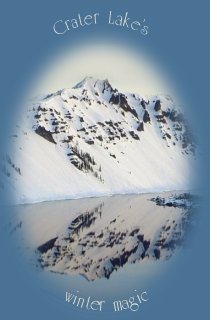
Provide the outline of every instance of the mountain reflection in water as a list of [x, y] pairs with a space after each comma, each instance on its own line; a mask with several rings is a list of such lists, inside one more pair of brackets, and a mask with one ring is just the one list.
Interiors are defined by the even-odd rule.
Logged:
[[[36, 246], [40, 265], [46, 270], [58, 273], [84, 276], [87, 280], [91, 281], [101, 278], [109, 278], [113, 271], [119, 269], [127, 264], [138, 263], [140, 269], [142, 261], [147, 260], [155, 261], [160, 260], [166, 260], [171, 257], [176, 248], [181, 245], [192, 211], [192, 198], [185, 199], [184, 195], [175, 196], [169, 193], [159, 194], [162, 198], [154, 194], [130, 195], [65, 201], [65, 210], [68, 209], [69, 213], [65, 215], [65, 219], [62, 219], [62, 213], [52, 214], [46, 209], [47, 204], [44, 205], [43, 215], [39, 213], [37, 218], [39, 221], [38, 225], [42, 225], [43, 233], [46, 228], [45, 241], [43, 241]], [[53, 222], [53, 218], [57, 218], [53, 229], [51, 225]], [[49, 202], [50, 210], [53, 210], [53, 204]], [[39, 232], [39, 228], [33, 228], [34, 232]], [[62, 224], [62, 228], [59, 229], [58, 224]], [[59, 205], [57, 201], [56, 205], [58, 210]], [[33, 223], [36, 220], [33, 214]]]

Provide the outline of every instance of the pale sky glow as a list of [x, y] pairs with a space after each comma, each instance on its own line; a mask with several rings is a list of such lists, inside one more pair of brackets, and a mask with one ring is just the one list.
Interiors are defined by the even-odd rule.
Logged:
[[108, 79], [112, 86], [124, 92], [135, 92], [143, 95], [152, 94], [171, 94], [171, 91], [161, 69], [157, 67], [154, 61], [150, 61], [146, 56], [130, 49], [127, 49], [122, 45], [111, 43], [93, 43], [92, 45], [90, 41], [88, 43], [78, 46], [73, 49], [66, 49], [60, 54], [53, 58], [47, 65], [40, 77], [38, 83], [34, 86], [32, 94], [35, 95], [53, 92], [63, 88], [70, 88], [82, 80], [85, 76], [92, 76], [101, 79]]

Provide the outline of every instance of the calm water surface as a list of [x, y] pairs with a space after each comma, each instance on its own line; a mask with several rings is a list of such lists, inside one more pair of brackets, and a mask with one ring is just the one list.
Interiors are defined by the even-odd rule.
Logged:
[[127, 292], [132, 292], [135, 288], [147, 286], [165, 272], [170, 265], [176, 261], [187, 228], [189, 224], [191, 212], [188, 208], [169, 205], [159, 205], [150, 199], [159, 196], [166, 200], [173, 194], [179, 195], [180, 192], [166, 192], [161, 194], [124, 195], [109, 197], [80, 199], [76, 200], [55, 201], [42, 203], [18, 206], [18, 211], [10, 222], [10, 229], [19, 249], [37, 278], [48, 282], [50, 292], [55, 286], [62, 292], [69, 289], [87, 294], [91, 293], [99, 295], [103, 292], [103, 296], [107, 294], [118, 295], [126, 288]]

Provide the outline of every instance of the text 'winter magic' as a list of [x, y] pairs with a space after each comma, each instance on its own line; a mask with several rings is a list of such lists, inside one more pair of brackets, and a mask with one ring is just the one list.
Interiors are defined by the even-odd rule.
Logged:
[[[139, 310], [141, 305], [149, 300], [147, 292], [145, 291], [138, 293], [137, 290], [134, 290], [134, 294], [131, 296], [127, 298], [120, 299], [112, 301], [112, 308], [114, 312], [118, 312], [127, 310], [135, 312]], [[98, 300], [92, 299], [91, 295], [87, 298], [79, 296], [79, 291], [77, 291], [76, 295], [71, 292], [66, 292], [65, 299], [65, 301], [71, 305], [76, 306], [74, 307], [85, 309], [89, 311], [101, 311], [105, 308], [106, 302], [105, 300]]]

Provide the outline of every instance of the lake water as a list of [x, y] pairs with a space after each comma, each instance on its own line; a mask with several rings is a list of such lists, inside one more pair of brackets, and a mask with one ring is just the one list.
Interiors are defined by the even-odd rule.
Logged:
[[174, 195], [180, 195], [182, 192], [165, 192], [156, 194], [128, 195], [123, 195], [108, 197], [46, 202], [35, 204], [17, 206], [17, 211], [10, 222], [11, 233], [29, 268], [33, 269], [34, 275], [42, 282], [48, 283], [49, 292], [56, 288], [61, 293], [70, 289], [76, 292], [80, 292], [84, 295], [92, 294], [105, 296], [118, 295], [124, 291], [131, 292], [136, 288], [147, 286], [158, 279], [176, 259], [184, 239], [186, 230], [189, 224], [191, 211], [187, 208], [182, 206], [175, 206], [170, 204], [164, 205], [150, 200], [158, 197], [167, 199]]

